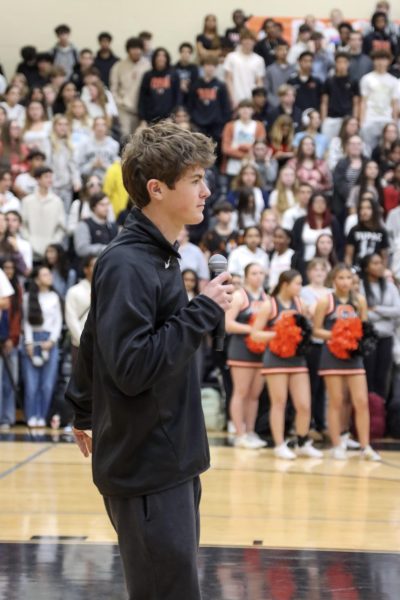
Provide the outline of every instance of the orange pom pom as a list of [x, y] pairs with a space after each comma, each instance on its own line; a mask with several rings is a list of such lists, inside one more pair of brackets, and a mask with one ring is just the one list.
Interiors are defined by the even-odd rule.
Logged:
[[282, 358], [290, 358], [295, 356], [297, 351], [298, 346], [302, 340], [303, 337], [301, 328], [296, 323], [295, 317], [292, 313], [288, 314], [283, 313], [274, 325], [273, 330], [277, 335], [271, 340], [270, 345], [269, 345], [271, 352]]
[[357, 317], [353, 318], [343, 319], [336, 320], [331, 331], [332, 335], [331, 339], [326, 343], [331, 353], [337, 358], [344, 360], [351, 359], [352, 353], [356, 351], [363, 336], [363, 330], [362, 321]]
[[[255, 354], [263, 354], [269, 342], [262, 342], [253, 340], [250, 335], [245, 337], [245, 343], [249, 351]], [[248, 322], [251, 325], [253, 325], [257, 316], [256, 314], [252, 314]], [[268, 328], [264, 328], [264, 332], [268, 330]]]

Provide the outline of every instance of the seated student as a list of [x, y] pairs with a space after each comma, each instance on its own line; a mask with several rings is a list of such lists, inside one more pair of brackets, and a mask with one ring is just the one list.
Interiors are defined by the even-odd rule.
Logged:
[[368, 159], [363, 165], [356, 183], [349, 192], [346, 204], [349, 214], [355, 214], [360, 200], [362, 196], [365, 192], [369, 192], [377, 203], [378, 205], [383, 206], [383, 194], [380, 175], [378, 166], [376, 162]]
[[255, 203], [255, 209], [257, 217], [257, 222], [259, 222], [262, 212], [266, 207], [268, 199], [267, 195], [263, 190], [261, 186], [262, 182], [258, 171], [254, 163], [244, 163], [241, 168], [237, 176], [232, 180], [231, 189], [227, 196], [227, 200], [236, 208], [238, 207], [239, 191], [244, 188], [250, 188], [253, 192]]
[[386, 223], [387, 229], [389, 226], [389, 220], [392, 213], [395, 210], [400, 206], [400, 160], [395, 166], [393, 170], [393, 176], [389, 184], [383, 190], [383, 196], [384, 210], [387, 217]]
[[328, 139], [324, 134], [320, 132], [321, 122], [321, 115], [316, 109], [311, 108], [305, 110], [302, 116], [302, 123], [304, 130], [296, 133], [293, 141], [293, 145], [296, 149], [301, 141], [305, 136], [311, 137], [314, 141], [316, 149], [316, 155], [318, 159], [324, 159], [328, 148]]
[[193, 123], [199, 131], [211, 137], [216, 141], [220, 141], [224, 125], [228, 122], [231, 116], [231, 109], [227, 89], [225, 84], [216, 78], [216, 68], [219, 60], [216, 57], [211, 56], [206, 58], [202, 61], [203, 75], [195, 80], [192, 84], [188, 94], [187, 107]]
[[84, 85], [84, 75], [87, 70], [91, 68], [94, 64], [94, 56], [92, 51], [87, 48], [83, 48], [79, 53], [79, 58], [73, 69], [73, 72], [71, 76], [70, 81], [75, 84], [77, 90], [80, 93]]
[[271, 193], [269, 197], [269, 204], [277, 219], [278, 223], [280, 223], [283, 216], [288, 209], [296, 205], [296, 201], [295, 197], [296, 193], [296, 176], [293, 168], [286, 166], [281, 169], [276, 184], [276, 188]]
[[35, 170], [35, 175], [38, 185], [35, 192], [24, 197], [21, 210], [23, 225], [21, 232], [24, 238], [30, 242], [36, 260], [42, 260], [46, 247], [52, 243], [63, 243], [66, 230], [66, 219], [63, 201], [51, 191], [52, 185], [52, 170], [47, 167], [42, 167]]
[[26, 266], [26, 272], [29, 274], [32, 269], [33, 263], [33, 251], [30, 243], [22, 237], [21, 233], [22, 223], [22, 218], [19, 211], [9, 211], [5, 214], [7, 225], [7, 239], [12, 242], [17, 250], [21, 255]]
[[253, 145], [256, 139], [266, 139], [266, 131], [264, 126], [261, 122], [253, 120], [253, 103], [249, 100], [244, 100], [239, 103], [238, 110], [238, 119], [228, 122], [223, 129], [222, 140], [222, 145], [223, 163], [221, 169], [223, 173], [233, 176], [238, 175], [243, 159], [251, 159]]
[[294, 148], [293, 143], [295, 131], [292, 118], [288, 115], [283, 114], [278, 116], [273, 125], [269, 133], [269, 145], [272, 151], [272, 155], [278, 163], [279, 168], [281, 168], [286, 164], [288, 160], [294, 157]]
[[393, 143], [399, 140], [399, 128], [395, 122], [388, 122], [384, 127], [378, 144], [372, 151], [371, 156], [372, 160], [377, 162], [381, 171], [381, 164], [388, 160], [391, 149]]
[[[178, 74], [180, 81], [180, 87], [183, 105], [187, 105], [188, 97], [191, 86], [195, 83], [199, 76], [199, 70], [196, 64], [192, 63], [194, 49], [192, 44], [188, 42], [183, 42], [179, 47], [179, 61], [173, 66]], [[217, 65], [218, 61], [217, 57], [212, 57], [216, 60], [215, 64]]]
[[295, 170], [296, 176], [299, 182], [305, 182], [311, 184], [315, 190], [323, 191], [331, 189], [332, 185], [332, 181], [330, 172], [325, 161], [317, 158], [315, 142], [310, 136], [306, 136], [301, 141], [297, 150], [296, 157], [288, 161], [287, 166], [291, 166]]
[[[327, 159], [328, 165], [331, 171], [333, 171], [340, 160], [346, 157], [346, 148], [349, 138], [355, 135], [359, 135], [360, 128], [358, 119], [354, 117], [344, 117], [338, 136], [335, 137], [330, 141]], [[366, 154], [364, 145], [362, 145], [362, 150], [366, 156]]]
[[5, 213], [11, 210], [17, 211], [19, 212], [21, 208], [21, 203], [19, 199], [10, 191], [12, 187], [12, 175], [10, 170], [6, 169], [0, 171], [0, 212]]
[[251, 263], [258, 263], [264, 270], [265, 276], [268, 276], [269, 264], [269, 258], [267, 253], [260, 247], [261, 241], [261, 236], [260, 229], [255, 226], [251, 226], [244, 231], [243, 239], [244, 243], [230, 253], [228, 261], [228, 270], [230, 273], [234, 273], [243, 277], [246, 266]]
[[0, 125], [0, 165], [4, 168], [9, 168], [12, 175], [13, 183], [19, 174], [24, 173], [28, 170], [28, 165], [27, 156], [29, 151], [22, 140], [22, 128], [17, 121], [12, 120], [10, 121], [5, 121], [4, 125]]
[[380, 168], [380, 172], [382, 176], [382, 185], [385, 186], [389, 184], [393, 179], [396, 166], [400, 161], [400, 139], [393, 142], [389, 150], [387, 158], [381, 161]]
[[323, 86], [321, 104], [321, 117], [323, 124], [322, 129], [323, 133], [329, 141], [338, 135], [344, 118], [351, 116], [357, 117], [359, 113], [359, 104], [360, 96], [358, 84], [350, 79], [349, 72], [349, 55], [342, 53], [335, 56], [335, 74], [327, 79]]
[[20, 103], [21, 99], [21, 95], [19, 87], [13, 85], [9, 85], [6, 89], [4, 95], [4, 101], [0, 102], [0, 106], [6, 110], [7, 118], [10, 122], [12, 120], [17, 121], [20, 126], [23, 126], [25, 121], [25, 107]]
[[313, 53], [309, 51], [305, 51], [299, 56], [298, 63], [298, 72], [291, 75], [287, 83], [291, 85], [296, 89], [296, 95], [295, 104], [302, 112], [309, 108], [314, 108], [315, 110], [319, 110], [320, 106], [322, 87], [321, 81], [312, 75], [313, 59]]
[[237, 247], [239, 243], [239, 232], [232, 226], [232, 219], [234, 208], [229, 202], [221, 200], [215, 203], [213, 209], [213, 213], [216, 220], [214, 226], [205, 233], [200, 243], [200, 248], [207, 257], [217, 253], [222, 255], [228, 257], [231, 251]]
[[79, 222], [75, 228], [74, 237], [74, 248], [77, 256], [84, 258], [89, 255], [98, 256], [114, 238], [118, 232], [118, 228], [115, 222], [109, 221], [108, 217], [110, 202], [103, 192], [98, 192], [89, 197], [89, 203], [92, 212], [92, 216]]
[[177, 240], [179, 244], [180, 264], [180, 268], [182, 272], [188, 269], [193, 270], [197, 275], [199, 279], [199, 287], [201, 292], [210, 278], [210, 275], [207, 262], [205, 256], [199, 247], [189, 241], [189, 233], [186, 227], [181, 230]]
[[173, 109], [180, 104], [181, 93], [179, 76], [174, 70], [171, 65], [171, 58], [169, 52], [164, 48], [159, 47], [155, 50], [152, 56], [152, 69], [144, 74], [140, 88], [138, 110], [142, 125], [143, 124], [154, 122], [169, 117]]
[[108, 167], [115, 162], [119, 153], [119, 144], [108, 135], [108, 126], [105, 117], [97, 117], [93, 123], [93, 135], [87, 142], [83, 143], [78, 151], [78, 164], [80, 168], [81, 175], [89, 175], [93, 174], [98, 175], [102, 180]]
[[267, 93], [264, 87], [257, 87], [252, 90], [252, 96], [254, 111], [253, 118], [258, 121], [261, 121], [264, 125], [266, 129], [268, 126], [270, 107], [268, 100]]
[[296, 90], [292, 85], [284, 84], [278, 88], [279, 105], [271, 109], [269, 115], [269, 128], [272, 128], [277, 118], [282, 115], [288, 115], [292, 120], [295, 131], [296, 131], [300, 128], [301, 122], [302, 111], [299, 107], [295, 105], [296, 97]]
[[276, 180], [278, 172], [278, 161], [274, 158], [272, 158], [272, 151], [268, 146], [265, 140], [256, 140], [253, 146], [253, 154], [255, 166], [256, 166], [261, 178], [261, 186], [263, 191], [268, 193], [272, 190]]
[[306, 216], [310, 198], [312, 197], [313, 189], [311, 185], [307, 183], [300, 183], [295, 191], [295, 204], [284, 211], [281, 221], [282, 227], [288, 231], [292, 231], [295, 221], [301, 217]]

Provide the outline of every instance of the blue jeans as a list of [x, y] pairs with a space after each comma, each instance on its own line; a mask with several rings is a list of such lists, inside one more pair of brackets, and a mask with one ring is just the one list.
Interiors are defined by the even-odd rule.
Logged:
[[[7, 424], [11, 425], [15, 424], [16, 416], [16, 409], [15, 392], [4, 364], [4, 359], [0, 357], [0, 379], [1, 383], [0, 390], [0, 424]], [[9, 367], [15, 383], [18, 383], [19, 367], [19, 359], [18, 348], [14, 348], [7, 356]]]
[[[35, 417], [39, 419], [46, 419], [50, 406], [58, 374], [59, 350], [56, 344], [49, 352], [49, 358], [42, 366], [38, 367], [34, 366], [24, 347], [22, 355], [22, 361], [24, 385], [24, 411], [26, 420]], [[43, 341], [49, 340], [49, 332], [34, 332], [34, 344]]]

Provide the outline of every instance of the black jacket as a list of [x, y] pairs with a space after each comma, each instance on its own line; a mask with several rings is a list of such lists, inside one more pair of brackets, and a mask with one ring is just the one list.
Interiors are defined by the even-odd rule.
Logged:
[[223, 317], [223, 312], [213, 301], [202, 295], [189, 302], [182, 282], [177, 249], [166, 241], [158, 229], [138, 210], [134, 209], [128, 217], [121, 233], [106, 249], [96, 263], [92, 286], [92, 305], [81, 339], [78, 361], [66, 393], [75, 413], [74, 427], [93, 430], [93, 476], [95, 484], [103, 495], [133, 496], [151, 493], [172, 487], [192, 478], [209, 467], [209, 451], [200, 396], [200, 388], [195, 355], [205, 332], [212, 331]]
[[[339, 160], [333, 172], [333, 199], [331, 208], [334, 214], [338, 217], [340, 221], [344, 223], [345, 218], [347, 215], [346, 203], [351, 189], [347, 176], [347, 171], [350, 164], [350, 160], [347, 156]], [[363, 157], [361, 171], [365, 163], [365, 159]]]
[[110, 52], [110, 55], [106, 58], [101, 57], [100, 50], [96, 55], [94, 61], [93, 66], [98, 69], [100, 73], [100, 77], [103, 83], [108, 87], [109, 85], [109, 79], [111, 70], [114, 64], [120, 60], [119, 57]]

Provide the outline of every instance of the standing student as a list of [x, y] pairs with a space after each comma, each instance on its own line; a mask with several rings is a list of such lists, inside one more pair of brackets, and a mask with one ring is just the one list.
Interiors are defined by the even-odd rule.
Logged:
[[[275, 446], [274, 455], [278, 458], [289, 460], [295, 459], [296, 455], [311, 458], [322, 458], [322, 453], [313, 447], [312, 442], [308, 436], [310, 426], [311, 410], [311, 397], [309, 376], [305, 359], [302, 355], [289, 358], [283, 358], [274, 353], [267, 347], [263, 356], [263, 367], [261, 372], [265, 377], [271, 404], [270, 411], [270, 425]], [[273, 339], [277, 334], [273, 331], [263, 331], [265, 327], [272, 328], [277, 321], [286, 313], [304, 313], [302, 302], [299, 298], [302, 282], [300, 274], [293, 269], [282, 273], [272, 296], [264, 302], [257, 315], [251, 334], [255, 341], [267, 342]], [[285, 442], [284, 437], [285, 409], [289, 392], [296, 411], [296, 417], [295, 421], [297, 438], [296, 453], [291, 450]]]
[[0, 361], [0, 431], [9, 429], [15, 422], [16, 411], [15, 402], [15, 395], [13, 392], [5, 365], [6, 359], [16, 381], [18, 374], [18, 351], [17, 349], [21, 324], [21, 294], [14, 262], [7, 259], [2, 263], [2, 267], [6, 270], [0, 269], [0, 324], [2, 351]]
[[[194, 49], [192, 44], [188, 42], [183, 42], [179, 47], [179, 61], [174, 65], [175, 69], [179, 76], [180, 82], [180, 88], [182, 97], [182, 101], [185, 106], [187, 105], [189, 91], [191, 87], [197, 80], [199, 76], [199, 69], [197, 65], [192, 62]], [[218, 65], [218, 57], [210, 57], [214, 60], [213, 64]], [[204, 66], [204, 59], [203, 59], [202, 63]]]
[[169, 52], [165, 49], [160, 47], [155, 50], [152, 56], [152, 69], [148, 71], [143, 75], [139, 95], [138, 114], [143, 125], [164, 119], [170, 116], [174, 108], [180, 104], [181, 94], [179, 77], [171, 65], [171, 58]]
[[47, 160], [53, 171], [53, 192], [63, 200], [65, 211], [68, 212], [72, 202], [74, 192], [79, 192], [81, 188], [81, 178], [72, 144], [68, 120], [65, 115], [58, 114], [53, 119], [53, 126], [51, 136], [51, 155]]
[[[203, 134], [194, 134], [169, 123], [161, 123], [137, 132], [125, 150], [123, 165], [124, 182], [137, 207], [131, 212], [119, 237], [97, 261], [92, 284], [92, 307], [82, 335], [78, 363], [66, 394], [75, 411], [74, 429], [78, 444], [86, 457], [93, 450], [93, 472], [95, 482], [103, 496], [108, 514], [117, 533], [129, 598], [185, 598], [200, 600], [201, 596], [196, 563], [199, 533], [200, 474], [209, 467], [209, 455], [195, 355], [206, 333], [214, 330], [229, 307], [233, 290], [228, 273], [221, 274], [210, 282], [199, 296], [188, 302], [178, 263], [179, 254], [175, 242], [184, 224], [199, 224], [202, 220], [206, 201], [210, 194], [204, 180], [205, 170], [214, 162], [213, 145]], [[93, 446], [92, 438], [84, 432], [92, 428]]]
[[378, 204], [371, 198], [363, 197], [359, 203], [357, 212], [358, 218], [358, 224], [351, 228], [346, 240], [345, 261], [347, 265], [359, 265], [362, 258], [369, 254], [379, 253], [382, 257], [386, 267], [388, 260], [388, 255], [389, 243], [388, 234], [381, 222], [380, 212]]
[[[310, 376], [312, 407], [312, 423], [315, 430], [322, 434], [326, 427], [325, 416], [325, 389], [323, 379], [318, 375], [318, 371], [323, 341], [317, 338], [312, 338], [310, 349], [306, 356], [307, 364]], [[330, 290], [326, 283], [329, 272], [331, 268], [327, 261], [323, 258], [315, 258], [307, 265], [307, 278], [309, 283], [302, 288], [300, 296], [306, 308], [308, 316], [312, 319], [314, 316], [316, 307], [319, 300], [329, 294]]]
[[362, 285], [361, 290], [366, 299], [368, 307], [368, 317], [373, 325], [378, 336], [378, 343], [374, 352], [367, 356], [364, 360], [369, 391], [374, 392], [387, 400], [389, 388], [389, 382], [393, 359], [393, 340], [400, 315], [400, 295], [397, 287], [393, 282], [385, 280], [384, 273], [384, 264], [382, 258], [379, 254], [369, 254], [362, 259], [361, 266], [361, 279]]
[[290, 232], [286, 230], [283, 227], [279, 226], [274, 230], [273, 237], [274, 249], [270, 256], [270, 260], [268, 284], [269, 291], [272, 292], [278, 283], [281, 273], [290, 270], [294, 253], [294, 250], [290, 248], [291, 238]]
[[367, 460], [377, 461], [381, 460], [379, 455], [370, 447], [369, 436], [370, 418], [369, 414], [367, 382], [362, 356], [357, 356], [344, 359], [336, 357], [330, 349], [328, 343], [332, 338], [332, 330], [336, 321], [340, 319], [350, 319], [358, 317], [365, 322], [368, 317], [367, 303], [362, 295], [352, 293], [353, 280], [351, 270], [343, 264], [339, 264], [333, 271], [332, 278], [334, 292], [320, 299], [317, 304], [314, 317], [314, 336], [324, 341], [320, 363], [319, 373], [324, 379], [328, 397], [328, 428], [333, 447], [331, 453], [333, 460], [347, 460], [346, 448], [341, 437], [341, 416], [344, 398], [344, 389], [348, 389], [355, 412], [356, 427], [361, 447], [361, 457]]
[[226, 333], [230, 334], [228, 349], [228, 361], [233, 383], [233, 391], [230, 403], [230, 417], [235, 427], [236, 433], [234, 445], [241, 448], [254, 449], [265, 447], [266, 443], [260, 439], [254, 430], [258, 409], [259, 399], [263, 386], [263, 380], [259, 373], [262, 366], [262, 354], [256, 354], [247, 347], [245, 338], [250, 335], [252, 327], [250, 321], [267, 297], [262, 288], [265, 276], [264, 270], [257, 263], [249, 263], [244, 270], [244, 286], [239, 290], [234, 292], [231, 306], [225, 316]]
[[29, 427], [46, 426], [46, 420], [55, 386], [58, 369], [58, 345], [61, 334], [63, 321], [61, 303], [58, 295], [52, 288], [52, 275], [48, 268], [43, 266], [33, 270], [30, 281], [29, 290], [24, 296], [23, 305], [24, 327], [24, 345], [22, 357], [24, 388], [24, 411], [26, 420]]
[[111, 34], [107, 32], [101, 32], [98, 36], [99, 49], [94, 59], [93, 66], [99, 71], [101, 79], [105, 86], [109, 87], [110, 72], [113, 66], [119, 59], [113, 52], [111, 48], [112, 38]]

